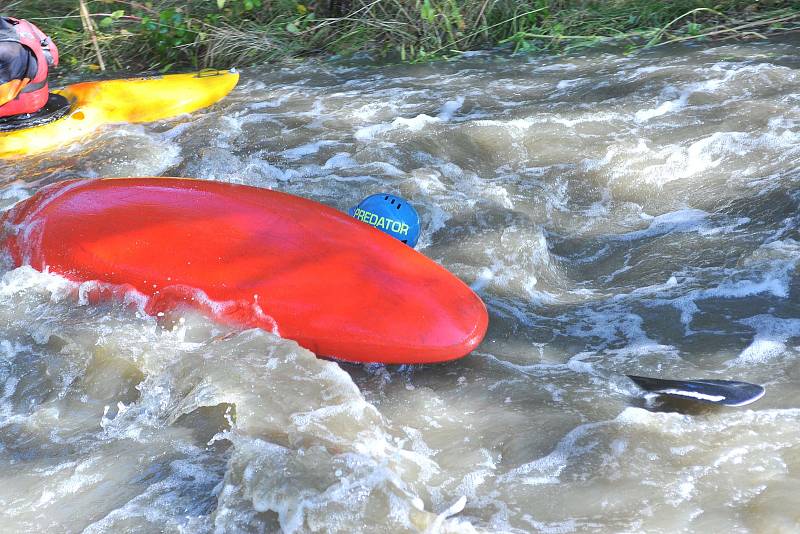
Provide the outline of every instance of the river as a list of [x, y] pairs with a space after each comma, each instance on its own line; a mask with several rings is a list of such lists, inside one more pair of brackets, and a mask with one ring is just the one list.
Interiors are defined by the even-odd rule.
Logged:
[[[800, 530], [796, 501], [800, 485], [800, 315], [797, 264], [800, 259], [800, 40], [658, 48], [634, 55], [599, 50], [556, 58], [478, 52], [447, 63], [377, 66], [358, 61], [318, 62], [243, 70], [241, 85], [226, 99], [208, 110], [156, 124], [118, 126], [56, 153], [0, 163], [0, 205], [5, 209], [49, 183], [76, 177], [163, 175], [242, 183], [294, 193], [345, 210], [369, 194], [386, 191], [404, 196], [418, 208], [423, 222], [419, 249], [472, 286], [488, 306], [490, 329], [478, 351], [457, 362], [419, 367], [345, 364], [326, 360], [264, 331], [233, 332], [195, 313], [154, 319], [121, 302], [92, 306], [74, 298], [71, 284], [53, 274], [3, 267], [0, 290], [0, 530], [10, 532], [543, 532], [788, 532]], [[735, 379], [764, 384], [768, 394], [756, 404], [736, 410], [646, 398], [623, 374], [665, 377]]]

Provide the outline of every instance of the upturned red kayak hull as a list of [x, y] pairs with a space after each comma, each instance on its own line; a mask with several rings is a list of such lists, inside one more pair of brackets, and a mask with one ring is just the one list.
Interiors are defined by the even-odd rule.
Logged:
[[2, 242], [15, 263], [55, 273], [77, 282], [98, 281], [105, 287], [132, 289], [145, 296], [147, 313], [169, 312], [187, 304], [207, 313], [219, 321], [244, 328], [259, 327], [293, 340], [320, 355], [361, 362], [420, 364], [456, 359], [469, 353], [481, 342], [489, 322], [484, 304], [470, 288], [439, 265], [395, 239], [332, 208], [299, 197], [260, 188], [189, 179], [161, 178], [128, 178], [61, 182], [47, 187], [8, 211], [3, 217], [5, 235]]

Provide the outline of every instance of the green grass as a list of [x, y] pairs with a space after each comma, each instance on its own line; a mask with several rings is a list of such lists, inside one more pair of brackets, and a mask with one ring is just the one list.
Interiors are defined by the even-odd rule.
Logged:
[[[679, 41], [696, 40], [751, 39], [800, 30], [800, 0], [674, 0], [670, 1], [636, 0], [325, 0], [317, 2], [299, 2], [291, 0], [199, 0], [184, 3], [173, 0], [131, 1], [87, 0], [101, 53], [109, 69], [156, 70], [191, 67], [217, 67], [242, 66], [283, 59], [323, 54], [349, 55], [363, 50], [379, 57], [416, 61], [453, 57], [466, 50], [483, 49], [503, 45], [516, 52], [558, 53], [602, 44], [616, 44], [629, 51]], [[99, 61], [78, 11], [78, 0], [13, 0], [4, 13], [31, 19], [54, 38], [61, 51], [64, 64], [76, 68], [93, 68]]]

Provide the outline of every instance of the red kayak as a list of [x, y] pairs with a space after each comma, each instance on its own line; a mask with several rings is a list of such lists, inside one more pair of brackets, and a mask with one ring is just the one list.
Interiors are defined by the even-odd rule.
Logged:
[[76, 282], [97, 281], [103, 289], [100, 293], [118, 295], [132, 289], [146, 297], [145, 310], [152, 315], [190, 305], [227, 324], [245, 328], [258, 327], [293, 340], [318, 354], [352, 361], [415, 364], [439, 362], [464, 357], [481, 342], [489, 322], [484, 304], [474, 292], [441, 266], [388, 235], [331, 208], [303, 198], [260, 188], [199, 180], [167, 178], [128, 178], [61, 182], [44, 188], [3, 215], [4, 235], [0, 244], [10, 253], [16, 265], [27, 265], [61, 275]]

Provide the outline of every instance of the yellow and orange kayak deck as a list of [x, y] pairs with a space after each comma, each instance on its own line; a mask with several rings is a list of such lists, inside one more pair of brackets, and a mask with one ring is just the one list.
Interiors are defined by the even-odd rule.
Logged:
[[79, 140], [91, 134], [104, 125], [118, 123], [144, 123], [173, 117], [209, 106], [224, 98], [237, 84], [240, 75], [234, 71], [212, 71], [167, 75], [156, 77], [110, 80], [78, 83], [53, 92], [63, 95], [71, 104], [70, 112], [63, 117], [47, 124], [6, 132], [0, 132], [0, 158], [9, 158], [43, 153]]

